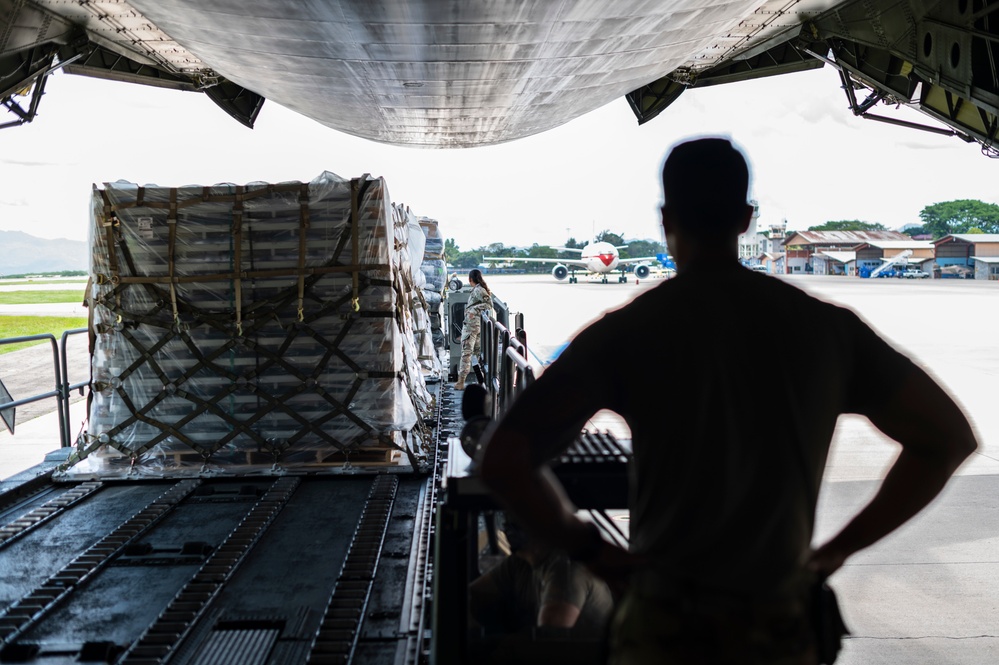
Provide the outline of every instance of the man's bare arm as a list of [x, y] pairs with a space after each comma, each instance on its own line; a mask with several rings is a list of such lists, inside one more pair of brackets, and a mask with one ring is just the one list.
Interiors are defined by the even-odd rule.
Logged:
[[592, 544], [592, 529], [576, 516], [573, 507], [561, 485], [548, 468], [535, 463], [529, 435], [505, 426], [501, 422], [490, 435], [481, 466], [481, 475], [484, 482], [505, 507], [515, 515], [527, 532], [548, 546], [564, 549], [571, 553], [581, 551]]
[[548, 627], [570, 628], [574, 627], [581, 613], [580, 608], [570, 603], [562, 601], [550, 601], [543, 604], [539, 610], [537, 621], [537, 626]]
[[593, 523], [579, 519], [563, 488], [546, 463], [575, 440], [588, 418], [601, 408], [615, 408], [616, 386], [605, 377], [595, 383], [589, 375], [586, 359], [597, 355], [594, 350], [603, 348], [600, 337], [591, 337], [592, 328], [580, 334], [566, 352], [529, 388], [519, 396], [507, 414], [485, 438], [486, 446], [480, 469], [481, 477], [497, 499], [519, 519], [521, 525], [539, 542], [565, 551], [607, 582], [613, 594], [621, 592], [629, 574], [638, 559], [625, 550], [604, 540]]
[[921, 510], [934, 499], [960, 464], [978, 447], [971, 427], [961, 410], [939, 385], [922, 371], [913, 371], [900, 389], [880, 408], [868, 415], [873, 424], [881, 431], [901, 444], [902, 449], [873, 499], [847, 525], [840, 533], [813, 553], [810, 564], [813, 569], [830, 574], [839, 568], [849, 556], [877, 541], [897, 528]]

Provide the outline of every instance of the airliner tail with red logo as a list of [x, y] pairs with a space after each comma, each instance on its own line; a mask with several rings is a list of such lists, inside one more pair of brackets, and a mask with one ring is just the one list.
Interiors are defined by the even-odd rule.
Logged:
[[650, 274], [649, 262], [656, 261], [656, 257], [621, 258], [618, 250], [625, 246], [617, 247], [607, 242], [592, 242], [581, 248], [553, 248], [560, 251], [581, 253], [579, 259], [534, 258], [508, 257], [484, 257], [482, 261], [513, 262], [529, 262], [555, 264], [552, 270], [552, 276], [559, 280], [569, 279], [570, 284], [578, 281], [575, 271], [584, 271], [589, 274], [601, 275], [604, 283], [608, 283], [608, 275], [617, 270], [620, 271], [618, 282], [628, 281], [625, 272], [628, 265], [635, 264], [635, 276], [640, 279], [647, 278]]

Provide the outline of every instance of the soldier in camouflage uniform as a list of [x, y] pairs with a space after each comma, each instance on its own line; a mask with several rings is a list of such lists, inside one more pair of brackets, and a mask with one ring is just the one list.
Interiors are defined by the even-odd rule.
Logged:
[[455, 390], [463, 390], [465, 386], [465, 380], [471, 369], [471, 356], [480, 354], [481, 312], [487, 312], [491, 319], [493, 309], [491, 293], [479, 269], [472, 269], [468, 276], [469, 282], [473, 287], [465, 308], [464, 319], [461, 336], [462, 352], [458, 372], [458, 379], [455, 385]]

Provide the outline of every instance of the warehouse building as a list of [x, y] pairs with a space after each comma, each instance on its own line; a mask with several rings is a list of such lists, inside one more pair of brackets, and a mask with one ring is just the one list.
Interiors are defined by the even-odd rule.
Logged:
[[892, 261], [898, 269], [918, 269], [930, 276], [933, 271], [935, 252], [934, 243], [930, 241], [908, 240], [891, 240], [887, 241], [872, 241], [861, 244], [856, 249], [856, 270], [861, 271], [874, 271], [881, 267], [886, 261]]
[[[884, 241], [903, 241], [912, 242], [910, 237], [897, 231], [797, 231], [789, 234], [784, 243], [786, 258], [785, 265], [788, 274], [816, 273], [815, 255], [823, 253], [819, 260], [824, 270], [836, 263], [846, 265], [841, 255], [838, 260], [829, 252], [855, 252], [857, 246], [866, 243]], [[817, 274], [833, 274], [833, 273], [821, 272]]]
[[936, 261], [941, 277], [973, 277], [977, 279], [999, 279], [999, 234], [951, 234], [934, 241]]

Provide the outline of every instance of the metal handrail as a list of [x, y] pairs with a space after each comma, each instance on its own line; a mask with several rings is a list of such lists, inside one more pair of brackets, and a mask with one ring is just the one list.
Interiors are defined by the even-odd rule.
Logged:
[[511, 365], [509, 372], [512, 376], [510, 383], [510, 392], [508, 397], [511, 402], [512, 398], [534, 382], [535, 378], [534, 371], [527, 358], [527, 347], [515, 341], [506, 350], [506, 359]]
[[72, 446], [71, 433], [69, 429], [70, 417], [70, 408], [69, 397], [73, 390], [79, 390], [83, 395], [83, 389], [89, 386], [91, 382], [89, 377], [85, 381], [69, 384], [67, 352], [67, 340], [69, 336], [88, 333], [89, 328], [78, 328], [64, 331], [61, 337], [60, 350], [60, 358], [62, 370], [62, 381], [61, 388], [63, 393], [61, 403], [66, 425], [65, 435], [62, 441], [62, 447]]
[[523, 331], [523, 315], [518, 315], [515, 320], [518, 329], [515, 334], [500, 323], [482, 313], [481, 317], [482, 342], [481, 346], [484, 371], [485, 386], [491, 397], [492, 412], [491, 417], [495, 420], [510, 406], [517, 395], [535, 380], [535, 376], [527, 356], [526, 335]]
[[81, 389], [89, 385], [90, 381], [79, 382], [72, 385], [68, 384], [68, 365], [66, 349], [66, 341], [69, 335], [78, 334], [88, 332], [86, 328], [68, 330], [62, 333], [61, 340], [57, 341], [54, 335], [47, 333], [34, 335], [0, 339], [0, 345], [49, 340], [52, 350], [53, 364], [55, 379], [54, 390], [5, 403], [0, 405], [0, 410], [4, 410], [54, 397], [57, 399], [57, 409], [59, 421], [60, 437], [60, 445], [68, 448], [71, 444], [69, 438], [69, 396], [72, 390]]

